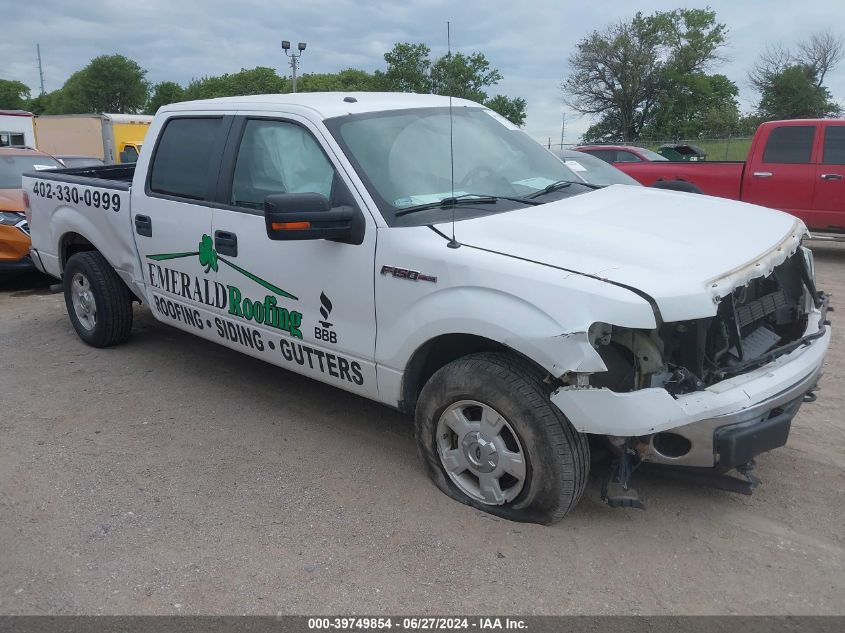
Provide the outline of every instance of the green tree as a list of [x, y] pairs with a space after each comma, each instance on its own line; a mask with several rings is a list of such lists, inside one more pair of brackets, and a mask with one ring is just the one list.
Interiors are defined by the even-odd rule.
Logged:
[[349, 68], [336, 73], [321, 73], [305, 74], [297, 79], [297, 90], [303, 92], [336, 92], [369, 91], [377, 90], [377, 80], [374, 75], [362, 70]]
[[842, 110], [832, 99], [828, 89], [817, 84], [817, 76], [812, 67], [805, 65], [792, 65], [771, 76], [762, 93], [757, 112], [765, 119], [784, 119], [825, 117], [838, 115]]
[[290, 91], [290, 83], [287, 78], [280, 77], [273, 68], [266, 67], [256, 67], [252, 69], [243, 69], [236, 73], [201, 78], [192, 80], [184, 91], [183, 100], [204, 99], [231, 96], [284, 93]]
[[512, 98], [502, 95], [497, 95], [485, 101], [486, 106], [503, 116], [516, 125], [523, 126], [526, 118], [526, 100], [518, 97]]
[[25, 108], [30, 97], [30, 91], [29, 87], [19, 81], [13, 80], [0, 79], [0, 109], [16, 110]]
[[385, 71], [376, 71], [373, 77], [375, 89], [387, 91], [429, 93], [469, 99], [484, 104], [503, 115], [517, 125], [523, 125], [526, 117], [526, 101], [520, 97], [510, 98], [500, 94], [488, 100], [486, 89], [497, 84], [502, 78], [501, 72], [491, 66], [484, 53], [476, 52], [467, 55], [460, 53], [442, 56], [432, 61], [429, 47], [424, 44], [398, 43], [384, 56], [387, 67]]
[[26, 105], [26, 109], [35, 114], [56, 114], [61, 113], [59, 106], [62, 94], [61, 88], [57, 90], [39, 95], [30, 99]]
[[55, 113], [86, 113], [90, 112], [133, 113], [141, 112], [146, 104], [149, 90], [149, 83], [146, 79], [146, 70], [142, 69], [136, 62], [121, 55], [101, 55], [93, 59], [86, 67], [72, 75], [65, 83], [50, 109], [60, 111]]
[[[594, 31], [581, 40], [570, 59], [571, 72], [561, 86], [571, 107], [580, 113], [600, 118], [585, 136], [624, 141], [636, 140], [647, 126], [656, 126], [655, 117], [662, 116], [665, 123], [693, 120], [700, 116], [699, 98], [708, 67], [719, 58], [719, 49], [724, 45], [727, 30], [725, 25], [716, 22], [716, 13], [708, 9], [680, 9], [672, 11], [655, 13], [649, 16], [638, 13], [629, 21], [620, 21], [601, 31]], [[725, 102], [717, 105], [719, 109], [730, 108], [731, 95], [721, 95]], [[688, 92], [685, 104], [675, 102], [678, 93]]]
[[380, 89], [385, 91], [399, 92], [431, 93], [431, 80], [430, 75], [431, 69], [430, 48], [424, 44], [398, 43], [383, 56], [388, 68], [384, 71], [376, 71], [375, 75]]
[[682, 74], [670, 70], [667, 74], [667, 80], [672, 93], [659, 100], [651, 122], [643, 128], [642, 133], [644, 137], [655, 139], [689, 139], [699, 137], [718, 137], [734, 133], [739, 124], [738, 87], [724, 75], [718, 74], [711, 75], [701, 72]]
[[430, 75], [431, 83], [431, 90], [434, 94], [447, 95], [463, 98], [478, 102], [483, 102], [488, 98], [484, 88], [497, 84], [502, 78], [501, 73], [496, 69], [490, 67], [490, 63], [482, 53], [476, 52], [469, 55], [459, 53], [443, 56], [437, 59], [432, 66]]
[[800, 42], [793, 51], [778, 44], [767, 46], [757, 60], [748, 75], [749, 82], [761, 95], [757, 108], [758, 114], [765, 119], [779, 119], [834, 116], [841, 112], [840, 106], [832, 101], [830, 92], [824, 85], [825, 77], [845, 58], [845, 40], [828, 31], [815, 33]]
[[184, 89], [178, 84], [171, 81], [165, 81], [159, 83], [154, 86], [145, 110], [147, 114], [155, 114], [160, 107], [166, 105], [184, 100]]

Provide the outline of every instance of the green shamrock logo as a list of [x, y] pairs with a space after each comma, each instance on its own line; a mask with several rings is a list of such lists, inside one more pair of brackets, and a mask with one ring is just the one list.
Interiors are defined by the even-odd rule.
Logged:
[[207, 273], [211, 270], [218, 271], [218, 257], [217, 253], [213, 247], [213, 243], [211, 237], [204, 233], [199, 244], [199, 261], [201, 266], [205, 266], [205, 273]]

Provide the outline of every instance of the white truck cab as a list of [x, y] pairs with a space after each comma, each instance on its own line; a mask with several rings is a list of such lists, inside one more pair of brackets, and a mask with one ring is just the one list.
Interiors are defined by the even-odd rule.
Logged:
[[629, 475], [641, 462], [684, 467], [716, 476], [738, 467], [749, 490], [757, 481], [749, 472], [756, 454], [785, 444], [792, 418], [818, 381], [831, 334], [825, 320], [826, 296], [815, 288], [811, 253], [800, 244], [806, 227], [789, 214], [722, 199], [622, 185], [599, 187], [585, 183], [562, 162], [493, 111], [470, 101], [427, 95], [363, 93], [310, 93], [227, 98], [168, 105], [157, 112], [137, 164], [26, 174], [33, 259], [41, 270], [63, 280], [69, 316], [80, 338], [95, 346], [115, 345], [130, 336], [133, 300], [147, 305], [158, 320], [274, 364], [414, 414], [417, 440], [425, 468], [439, 487], [453, 498], [507, 518], [548, 523], [566, 516], [583, 493], [590, 467], [591, 445], [609, 448], [613, 457], [603, 495], [612, 505], [639, 505]]

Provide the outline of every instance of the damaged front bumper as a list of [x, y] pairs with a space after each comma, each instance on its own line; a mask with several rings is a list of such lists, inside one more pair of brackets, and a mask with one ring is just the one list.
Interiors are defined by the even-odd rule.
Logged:
[[636, 449], [641, 461], [691, 467], [715, 468], [726, 470], [748, 461], [757, 454], [785, 444], [791, 422], [805, 394], [813, 390], [819, 379], [831, 336], [826, 320], [824, 304], [809, 314], [809, 326], [795, 348], [780, 355], [764, 365], [718, 382], [705, 389], [673, 397], [664, 388], [648, 388], [627, 392], [615, 392], [610, 389], [572, 386], [561, 387], [552, 394], [551, 401], [563, 412], [578, 431], [609, 436]]

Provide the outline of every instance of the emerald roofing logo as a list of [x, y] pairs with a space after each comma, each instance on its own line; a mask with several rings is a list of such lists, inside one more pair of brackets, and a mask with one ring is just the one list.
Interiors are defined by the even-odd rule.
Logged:
[[257, 276], [229, 261], [219, 256], [214, 248], [211, 237], [204, 233], [198, 247], [199, 251], [148, 255], [147, 258], [156, 261], [163, 261], [188, 257], [198, 256], [200, 265], [205, 267], [204, 272], [208, 274], [210, 270], [218, 272], [218, 262], [225, 264], [270, 291], [282, 297], [294, 300], [299, 300], [296, 296]]
[[196, 251], [146, 255], [147, 259], [157, 262], [193, 257], [197, 257], [206, 274], [211, 271], [218, 272], [220, 262], [271, 292], [260, 301], [243, 297], [242, 291], [235, 285], [224, 286], [218, 282], [192, 277], [186, 273], [164, 268], [156, 264], [150, 264], [150, 283], [169, 292], [222, 309], [228, 309], [228, 314], [284, 331], [296, 338], [302, 338], [301, 328], [302, 313], [278, 306], [276, 296], [298, 302], [298, 297], [221, 257], [214, 248], [212, 238], [204, 233]]

